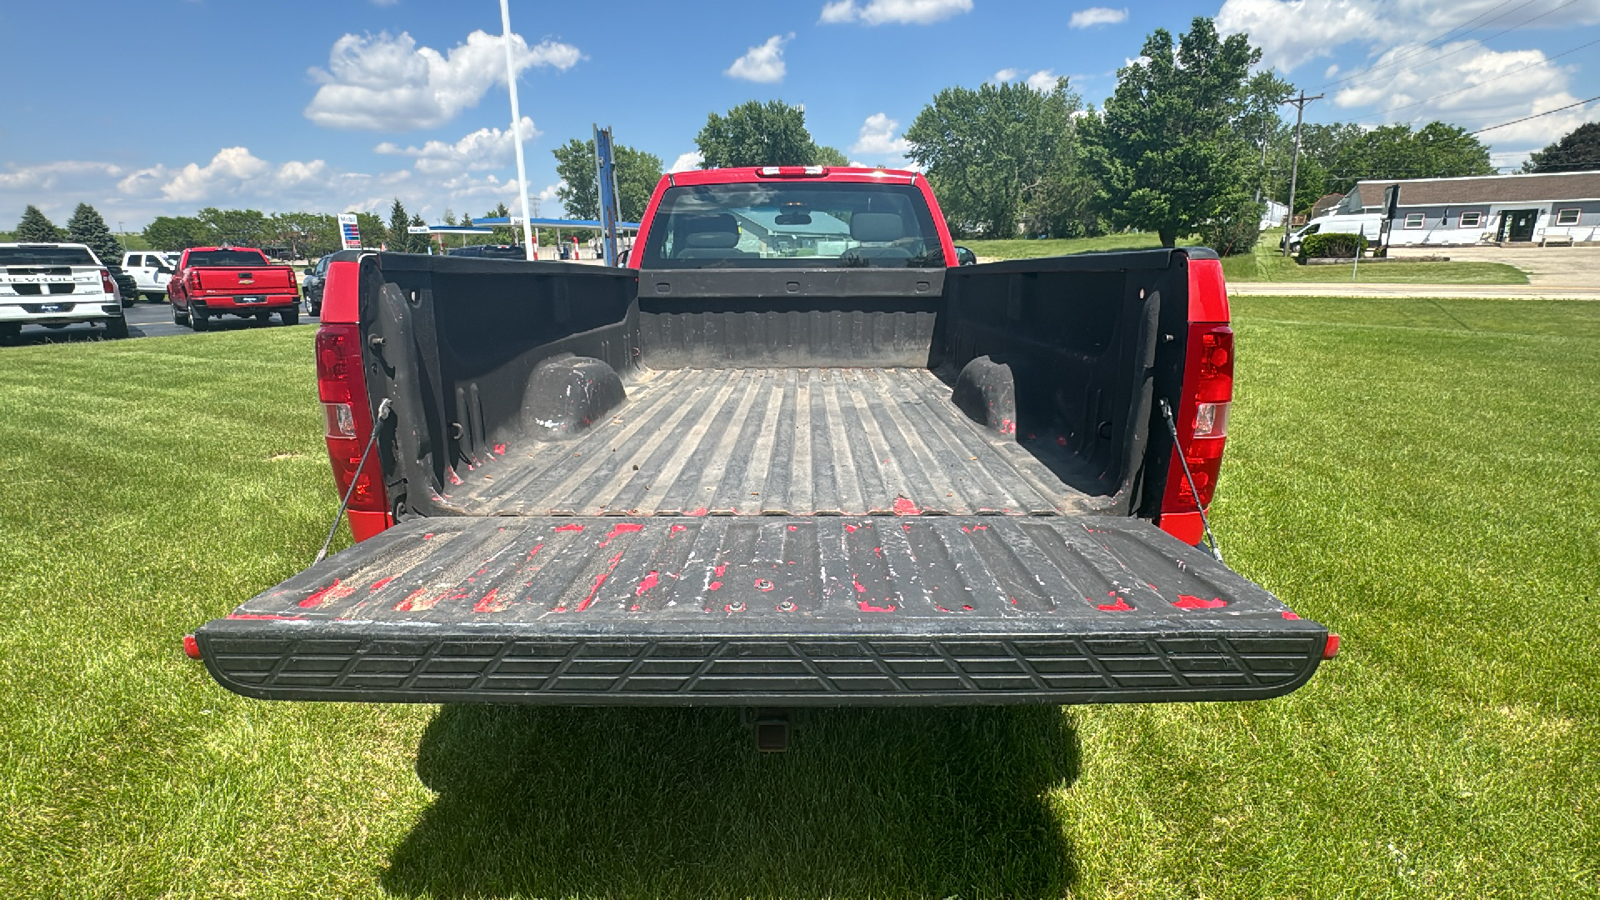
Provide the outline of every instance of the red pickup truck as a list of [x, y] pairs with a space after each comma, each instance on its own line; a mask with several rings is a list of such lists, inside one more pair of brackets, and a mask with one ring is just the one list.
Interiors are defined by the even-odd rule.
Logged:
[[374, 253], [330, 265], [315, 353], [330, 462], [357, 544], [264, 591], [184, 641], [227, 689], [265, 699], [562, 704], [713, 704], [776, 709], [803, 705], [1254, 700], [1294, 691], [1338, 648], [1338, 639], [1196, 545], [1220, 469], [1233, 385], [1233, 337], [1220, 260], [1204, 248], [1101, 253], [961, 266], [927, 179], [909, 171], [775, 167], [672, 173], [654, 191], [627, 270], [565, 263]]
[[174, 322], [201, 331], [208, 330], [210, 318], [228, 315], [255, 318], [265, 324], [275, 312], [286, 326], [297, 324], [300, 297], [292, 267], [271, 264], [260, 249], [236, 247], [200, 247], [184, 251], [176, 272], [166, 286]]

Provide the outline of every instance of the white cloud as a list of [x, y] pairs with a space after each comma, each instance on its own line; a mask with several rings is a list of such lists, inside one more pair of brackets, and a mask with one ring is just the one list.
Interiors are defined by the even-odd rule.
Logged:
[[[313, 68], [310, 75], [321, 84], [303, 115], [318, 125], [334, 128], [372, 130], [405, 130], [434, 127], [448, 122], [465, 109], [475, 106], [492, 86], [505, 82], [505, 62], [502, 37], [476, 30], [446, 54], [418, 44], [409, 34], [343, 35], [332, 46], [327, 70]], [[548, 40], [530, 48], [520, 35], [511, 35], [514, 69], [519, 73], [532, 66], [569, 70], [583, 57], [575, 46]]]
[[[470, 163], [457, 167], [428, 165], [438, 150], [426, 145], [414, 154], [415, 166], [379, 172], [346, 171], [319, 159], [278, 161], [260, 158], [244, 146], [219, 149], [209, 160], [177, 165], [160, 164], [131, 171], [104, 161], [75, 161], [28, 167], [0, 167], [0, 208], [36, 204], [55, 221], [63, 221], [80, 201], [92, 204], [110, 221], [119, 221], [136, 230], [158, 215], [192, 215], [202, 207], [251, 208], [267, 212], [306, 211], [330, 213], [352, 210], [385, 213], [395, 197], [401, 197], [409, 210], [435, 222], [447, 207], [479, 214], [502, 201], [512, 207], [519, 196], [519, 183], [493, 172], [471, 171], [480, 168]], [[465, 162], [480, 145], [466, 140], [441, 146], [462, 149]]]
[[703, 154], [697, 151], [691, 151], [680, 154], [666, 171], [673, 173], [692, 170], [700, 168], [704, 160]]
[[870, 0], [859, 6], [855, 0], [835, 0], [824, 5], [820, 19], [824, 23], [841, 23], [858, 21], [868, 25], [893, 24], [931, 24], [961, 13], [971, 12], [973, 0]]
[[[536, 198], [541, 205], [553, 203], [557, 203], [558, 194], [560, 190], [568, 185], [563, 179], [542, 189], [537, 193]], [[541, 216], [546, 215], [541, 212]]]
[[1224, 34], [1247, 32], [1252, 43], [1263, 50], [1263, 64], [1287, 72], [1312, 59], [1330, 55], [1337, 46], [1354, 40], [1378, 40], [1383, 38], [1386, 26], [1378, 20], [1378, 5], [1361, 0], [1295, 0], [1289, 3], [1278, 0], [1226, 0], [1216, 16], [1216, 27]]
[[[1384, 121], [1421, 124], [1438, 118], [1470, 130], [1552, 110], [1578, 101], [1569, 91], [1571, 71], [1548, 60], [1541, 50], [1494, 51], [1474, 40], [1445, 44], [1439, 48], [1437, 64], [1413, 67], [1405, 64], [1416, 56], [1420, 45], [1402, 44], [1377, 57], [1373, 66], [1381, 66], [1369, 76], [1357, 76], [1330, 98], [1336, 107], [1373, 109]], [[1485, 133], [1481, 139], [1504, 149], [1544, 146], [1600, 112], [1579, 107]]]
[[819, 22], [832, 24], [853, 21], [859, 13], [855, 5], [854, 0], [838, 0], [824, 4]]
[[[1339, 47], [1352, 42], [1368, 44], [1376, 53], [1398, 45], [1432, 40], [1455, 29], [1500, 31], [1515, 28], [1560, 28], [1600, 22], [1600, 0], [1582, 0], [1534, 6], [1522, 2], [1507, 9], [1505, 0], [1456, 0], [1447, 4], [1438, 0], [1225, 0], [1215, 19], [1218, 30], [1225, 34], [1247, 32], [1253, 44], [1263, 49], [1263, 64], [1287, 72], [1311, 60], [1332, 55]], [[1408, 63], [1425, 62], [1431, 55], [1414, 57]]]
[[1116, 24], [1123, 22], [1128, 18], [1128, 10], [1103, 7], [1092, 7], [1076, 11], [1070, 16], [1069, 27], [1077, 29], [1083, 29], [1098, 26]]
[[1018, 77], [1020, 72], [1017, 68], [1009, 67], [997, 71], [992, 78], [993, 81], [999, 83], [1006, 83]]
[[98, 177], [102, 180], [122, 175], [122, 168], [111, 163], [83, 161], [60, 161], [27, 167], [9, 166], [7, 171], [0, 171], [0, 191], [15, 191], [32, 190], [47, 191], [55, 189], [65, 184]]
[[1059, 77], [1051, 69], [1036, 71], [1027, 78], [1026, 83], [1037, 92], [1046, 93], [1054, 89]]
[[[515, 157], [515, 131], [509, 127], [503, 129], [486, 127], [473, 132], [452, 143], [432, 139], [420, 147], [413, 146], [402, 148], [391, 142], [380, 143], [374, 149], [376, 153], [411, 157], [417, 161], [413, 165], [420, 172], [438, 174], [467, 170], [474, 171], [505, 166]], [[531, 118], [524, 116], [521, 122], [524, 143], [535, 140], [542, 135]]]
[[794, 34], [786, 36], [774, 35], [761, 45], [749, 48], [748, 52], [734, 61], [724, 74], [732, 77], [759, 83], [773, 83], [781, 81], [786, 73], [786, 67], [783, 57], [783, 46]]
[[899, 127], [899, 122], [888, 117], [887, 113], [879, 112], [868, 117], [860, 128], [857, 141], [849, 147], [849, 153], [877, 162], [872, 164], [885, 164], [896, 167], [903, 163], [905, 154], [910, 148], [910, 143], [902, 136], [896, 138], [895, 133]]

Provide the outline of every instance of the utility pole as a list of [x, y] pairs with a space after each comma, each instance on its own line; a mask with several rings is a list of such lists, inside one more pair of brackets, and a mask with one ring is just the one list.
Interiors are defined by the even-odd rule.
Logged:
[[526, 258], [531, 260], [536, 258], [535, 243], [531, 221], [529, 195], [521, 130], [516, 75], [510, 41], [512, 36], [509, 17], [508, 0], [500, 0], [502, 19], [502, 32], [510, 100], [523, 221], [523, 235]]
[[1297, 116], [1288, 208], [1286, 215], [1283, 254], [1286, 258], [1289, 254], [1289, 236], [1292, 225], [1293, 212], [1297, 183], [1298, 161], [1301, 149], [1301, 130], [1304, 108], [1307, 103], [1322, 98], [1323, 94], [1307, 97], [1302, 89], [1299, 97], [1287, 99], [1281, 102], [1297, 105]]

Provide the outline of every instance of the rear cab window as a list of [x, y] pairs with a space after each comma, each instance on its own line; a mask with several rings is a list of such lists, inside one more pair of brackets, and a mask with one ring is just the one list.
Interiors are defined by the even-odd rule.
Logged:
[[95, 266], [100, 265], [87, 248], [81, 247], [47, 246], [22, 246], [20, 247], [0, 247], [0, 265], [9, 266]]
[[898, 267], [945, 268], [945, 258], [933, 218], [921, 191], [910, 185], [845, 182], [759, 182], [676, 186], [665, 190], [652, 222], [640, 263], [644, 268], [735, 268]]
[[187, 264], [192, 267], [254, 267], [270, 265], [261, 251], [251, 250], [220, 249], [222, 250], [190, 251]]

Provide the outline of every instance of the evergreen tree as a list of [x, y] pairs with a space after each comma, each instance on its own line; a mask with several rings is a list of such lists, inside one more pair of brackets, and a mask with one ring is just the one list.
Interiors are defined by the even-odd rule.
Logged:
[[[519, 244], [521, 240], [519, 228], [498, 225], [493, 227], [493, 237], [481, 242], [503, 245], [512, 245]], [[485, 212], [484, 219], [495, 219], [510, 218], [510, 212], [504, 202]]]
[[[409, 252], [418, 253], [427, 253], [430, 234], [410, 234], [408, 229], [408, 240]], [[419, 214], [412, 214], [409, 226], [420, 227], [427, 224]]]
[[22, 243], [54, 243], [62, 240], [61, 231], [35, 206], [30, 204], [26, 207], [15, 233], [15, 241]]
[[388, 232], [388, 249], [393, 252], [410, 252], [410, 244], [408, 230], [410, 218], [399, 198], [395, 198], [391, 207], [390, 217], [387, 228]]
[[79, 204], [68, 223], [69, 241], [84, 244], [90, 248], [116, 281], [122, 294], [124, 305], [131, 305], [138, 297], [137, 284], [131, 276], [125, 274], [120, 265], [123, 254], [122, 246], [110, 231], [102, 216], [89, 204]]

